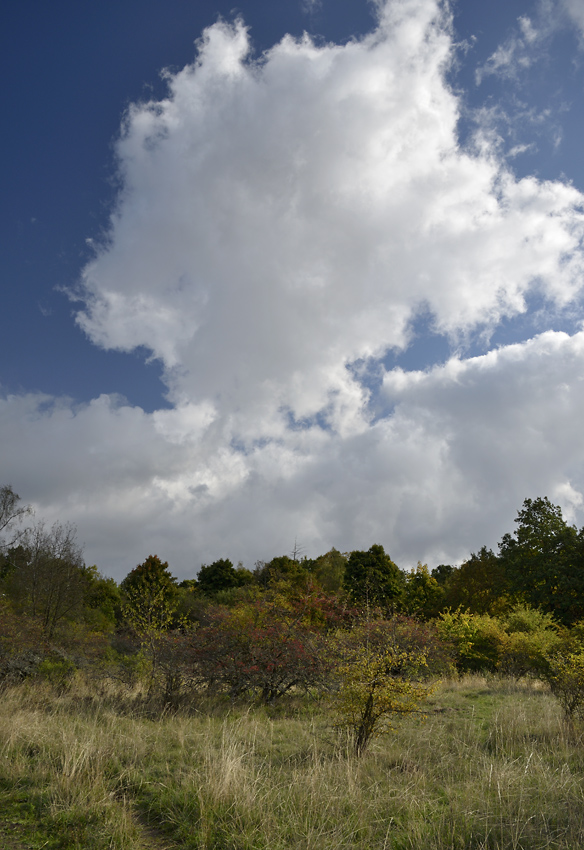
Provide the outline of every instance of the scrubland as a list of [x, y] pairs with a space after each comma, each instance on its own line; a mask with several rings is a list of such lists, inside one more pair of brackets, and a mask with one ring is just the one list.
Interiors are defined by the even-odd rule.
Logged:
[[357, 759], [346, 734], [334, 730], [326, 699], [294, 694], [272, 707], [198, 699], [172, 713], [161, 710], [140, 692], [89, 683], [78, 674], [64, 687], [33, 679], [0, 692], [0, 845], [7, 850], [55, 849], [112, 850], [265, 850], [434, 850], [574, 848], [584, 846], [584, 731], [577, 722], [567, 725], [558, 704], [541, 681], [474, 676], [440, 683], [424, 708], [425, 717], [415, 714], [403, 719], [390, 734], [376, 738], [363, 756]]

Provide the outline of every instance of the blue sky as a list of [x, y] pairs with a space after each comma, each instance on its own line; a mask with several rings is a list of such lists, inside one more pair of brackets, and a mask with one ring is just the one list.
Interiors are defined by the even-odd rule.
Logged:
[[216, 2], [8, 2], [2, 12], [3, 101], [1, 296], [4, 344], [0, 367], [0, 447], [3, 476], [43, 518], [75, 521], [89, 561], [118, 578], [153, 551], [184, 577], [219, 556], [247, 563], [290, 550], [296, 538], [309, 554], [383, 544], [399, 564], [458, 562], [483, 544], [495, 545], [526, 496], [549, 495], [576, 522], [583, 524], [584, 440], [580, 433], [584, 347], [582, 332], [583, 237], [584, 5], [580, 0], [438, 4], [432, 0], [248, 2], [236, 7]]

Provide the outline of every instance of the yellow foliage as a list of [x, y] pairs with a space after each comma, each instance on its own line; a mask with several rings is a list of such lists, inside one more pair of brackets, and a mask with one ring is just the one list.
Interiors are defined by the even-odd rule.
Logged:
[[433, 687], [415, 680], [415, 675], [427, 664], [424, 652], [400, 650], [382, 637], [378, 625], [373, 633], [369, 626], [351, 634], [349, 645], [338, 642], [337, 646], [341, 660], [336, 668], [337, 688], [334, 699], [334, 706], [337, 716], [336, 726], [348, 728], [353, 736], [356, 755], [361, 755], [372, 738], [386, 733], [393, 729], [393, 718], [417, 712], [420, 705], [432, 692]]

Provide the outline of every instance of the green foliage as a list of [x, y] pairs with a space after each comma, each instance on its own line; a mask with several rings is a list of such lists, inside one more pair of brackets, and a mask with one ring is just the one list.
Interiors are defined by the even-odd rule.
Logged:
[[457, 668], [460, 673], [475, 672], [499, 672], [517, 679], [525, 676], [546, 677], [548, 668], [548, 657], [560, 644], [558, 626], [549, 614], [520, 604], [511, 609], [504, 617], [496, 617], [486, 614], [475, 614], [461, 609], [443, 612], [437, 622], [438, 631], [442, 639], [453, 647]]
[[313, 561], [312, 568], [312, 572], [321, 588], [326, 592], [331, 593], [335, 593], [341, 590], [347, 563], [347, 556], [343, 554], [333, 547], [329, 552], [320, 556]]
[[574, 717], [584, 715], [584, 651], [579, 652], [555, 653], [550, 657], [549, 662], [548, 680], [552, 692], [559, 702], [564, 712], [564, 716], [568, 722], [572, 722]]
[[520, 678], [527, 675], [542, 677], [546, 676], [548, 668], [548, 657], [556, 649], [560, 641], [557, 624], [550, 614], [524, 605], [518, 604], [502, 619], [507, 634], [500, 648], [498, 671], [515, 678]]
[[584, 540], [582, 532], [578, 534], [576, 528], [567, 524], [563, 518], [561, 508], [552, 504], [547, 498], [525, 499], [516, 521], [517, 526], [514, 536], [505, 534], [500, 544], [500, 556], [513, 593], [529, 605], [554, 613], [558, 620], [568, 625], [584, 616]]
[[337, 686], [333, 699], [337, 727], [350, 729], [353, 740], [354, 751], [357, 756], [362, 755], [372, 738], [392, 730], [395, 718], [406, 716], [418, 711], [420, 705], [432, 691], [431, 687], [416, 680], [422, 668], [426, 666], [426, 655], [423, 651], [401, 649], [396, 646], [385, 622], [376, 622], [361, 627], [348, 635], [340, 635], [335, 648], [340, 660], [335, 671]]
[[59, 691], [64, 691], [69, 684], [76, 670], [75, 664], [69, 659], [65, 657], [54, 654], [44, 659], [38, 666], [36, 672], [38, 676], [48, 682]]
[[171, 575], [168, 564], [155, 555], [151, 555], [127, 575], [121, 584], [123, 613], [130, 624], [139, 635], [148, 636], [156, 635], [169, 629], [173, 623], [178, 594], [175, 578]]
[[93, 565], [83, 569], [86, 581], [84, 591], [85, 620], [95, 629], [101, 631], [110, 631], [114, 629], [121, 609], [121, 594], [120, 589], [113, 578], [103, 576], [98, 570], [97, 566]]
[[501, 623], [498, 619], [486, 614], [479, 615], [458, 609], [453, 612], [449, 610], [441, 613], [437, 624], [438, 632], [442, 640], [452, 646], [454, 650], [456, 667], [460, 673], [473, 672], [495, 672], [498, 666], [501, 649], [506, 637], [505, 631]]
[[442, 586], [446, 585], [451, 576], [456, 569], [451, 565], [441, 564], [431, 570], [431, 577], [435, 578], [439, 585]]
[[121, 584], [123, 613], [128, 623], [135, 631], [140, 639], [143, 651], [147, 653], [150, 661], [149, 690], [153, 692], [155, 688], [159, 671], [160, 652], [163, 647], [162, 637], [173, 625], [177, 625], [177, 605], [179, 594], [176, 584], [176, 580], [169, 571], [168, 563], [162, 562], [158, 556], [152, 555], [128, 574]]
[[346, 567], [343, 584], [344, 589], [353, 603], [373, 608], [378, 607], [384, 610], [399, 609], [402, 605], [405, 592], [405, 577], [403, 573], [385, 552], [382, 545], [374, 545], [367, 551], [351, 551]]
[[3, 586], [16, 611], [39, 621], [44, 637], [51, 641], [57, 628], [63, 621], [82, 616], [84, 596], [87, 587], [88, 575], [83, 560], [81, 547], [77, 544], [75, 527], [68, 524], [55, 523], [49, 530], [40, 522], [24, 531], [20, 536], [19, 545], [7, 551], [10, 569], [6, 571]]
[[476, 614], [485, 614], [498, 615], [508, 609], [511, 603], [504, 562], [489, 549], [483, 546], [477, 554], [473, 553], [459, 568], [452, 571], [445, 584], [445, 606], [455, 609], [462, 608]]
[[231, 561], [227, 559], [220, 559], [207, 566], [203, 565], [200, 570], [197, 578], [198, 588], [201, 592], [210, 597], [214, 597], [218, 593], [222, 591], [241, 586], [243, 577], [243, 573], [235, 570]]
[[436, 579], [430, 574], [427, 566], [418, 562], [416, 569], [407, 574], [404, 601], [404, 606], [407, 613], [421, 619], [426, 620], [436, 617], [441, 609], [444, 597], [444, 591]]
[[267, 563], [258, 562], [254, 571], [254, 579], [264, 588], [273, 587], [279, 584], [284, 583], [292, 589], [305, 590], [311, 586], [311, 576], [310, 569], [311, 563], [308, 559], [296, 560], [286, 555], [275, 557]]

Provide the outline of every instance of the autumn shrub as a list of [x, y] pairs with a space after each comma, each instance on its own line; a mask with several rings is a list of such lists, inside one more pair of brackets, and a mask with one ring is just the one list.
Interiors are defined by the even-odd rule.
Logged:
[[456, 611], [449, 611], [442, 612], [437, 622], [437, 628], [440, 638], [452, 648], [456, 668], [459, 673], [476, 672], [495, 672], [498, 667], [502, 647], [506, 639], [506, 632], [500, 620], [487, 614], [473, 614], [458, 608]]
[[200, 679], [209, 690], [226, 692], [233, 699], [245, 695], [259, 698], [263, 703], [272, 703], [294, 688], [306, 690], [322, 682], [329, 664], [325, 636], [317, 630], [311, 629], [303, 620], [304, 612], [299, 612], [292, 607], [281, 607], [276, 603], [264, 600], [258, 600], [251, 604], [243, 604], [231, 609], [217, 608], [208, 614], [208, 625], [197, 630], [190, 642], [190, 663], [191, 675]]
[[420, 705], [432, 691], [432, 687], [422, 681], [427, 659], [425, 652], [418, 648], [400, 648], [393, 623], [386, 621], [377, 621], [355, 628], [352, 632], [338, 634], [335, 644], [335, 650], [338, 660], [335, 666], [335, 678], [336, 686], [332, 698], [333, 709], [336, 715], [335, 726], [348, 729], [351, 735], [355, 754], [360, 757], [373, 737], [392, 731], [396, 717], [406, 716], [418, 711]]
[[547, 676], [551, 691], [559, 702], [563, 710], [565, 719], [570, 723], [577, 717], [584, 717], [584, 651], [566, 653], [556, 652], [550, 656]]
[[440, 636], [436, 622], [422, 622], [415, 618], [405, 615], [397, 614], [384, 621], [384, 640], [388, 641], [396, 651], [424, 655], [425, 663], [418, 671], [419, 675], [425, 678], [436, 677], [451, 675], [454, 669], [452, 648]]
[[521, 604], [514, 607], [503, 620], [506, 633], [499, 647], [499, 671], [506, 675], [519, 678], [527, 675], [542, 678], [547, 677], [550, 656], [558, 646], [560, 642], [558, 626], [550, 614]]

